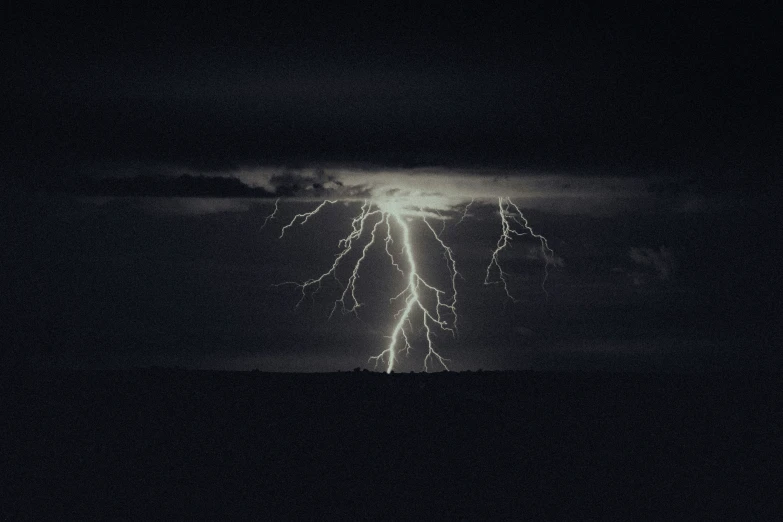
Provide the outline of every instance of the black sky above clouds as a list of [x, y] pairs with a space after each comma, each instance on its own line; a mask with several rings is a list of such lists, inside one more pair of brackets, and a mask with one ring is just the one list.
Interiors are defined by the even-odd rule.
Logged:
[[512, 10], [483, 5], [442, 7], [338, 4], [321, 9], [295, 3], [236, 8], [210, 3], [175, 5], [166, 2], [157, 7], [12, 7], [4, 37], [9, 47], [6, 84], [12, 160], [45, 176], [47, 167], [129, 162], [181, 164], [199, 168], [222, 168], [256, 164], [355, 162], [390, 165], [488, 165], [577, 170], [594, 168], [639, 175], [655, 170], [695, 172], [732, 181], [738, 173], [764, 179], [763, 170], [780, 164], [773, 78], [778, 46], [772, 12], [743, 6], [697, 9], [679, 6], [639, 5], [599, 10], [577, 2], [558, 6], [528, 4]]
[[[387, 333], [382, 314], [326, 321], [320, 303], [295, 310], [296, 296], [273, 283], [310, 277], [329, 262], [357, 204], [355, 200], [325, 213], [321, 227], [297, 230], [283, 242], [277, 239], [281, 223], [325, 195], [365, 196], [386, 179], [459, 186], [463, 204], [485, 187], [517, 196], [534, 228], [548, 236], [561, 261], [550, 277], [549, 299], [540, 293], [540, 267], [519, 253], [508, 259], [524, 301], [513, 305], [480, 284], [498, 230], [496, 207], [481, 201], [462, 229], [447, 212], [447, 238], [464, 261], [464, 337], [449, 348], [458, 368], [718, 368], [777, 365], [775, 271], [769, 254], [777, 224], [772, 193], [782, 163], [776, 70], [780, 51], [772, 6], [718, 5], [703, 8], [650, 4], [599, 9], [585, 4], [526, 4], [512, 10], [481, 4], [445, 7], [335, 4], [318, 8], [292, 3], [235, 8], [218, 3], [164, 3], [153, 6], [12, 5], [4, 22], [3, 147], [3, 259], [8, 275], [5, 365], [115, 366], [144, 364], [308, 370], [346, 369], [362, 363]], [[260, 228], [277, 196], [285, 197], [280, 220]]]

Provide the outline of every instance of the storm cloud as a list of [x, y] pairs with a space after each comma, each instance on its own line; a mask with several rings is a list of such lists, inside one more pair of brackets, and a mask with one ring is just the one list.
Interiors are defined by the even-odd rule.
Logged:
[[[331, 5], [317, 10], [291, 4], [234, 10], [214, 4], [46, 8], [20, 2], [10, 7], [2, 37], [8, 49], [2, 95], [7, 133], [2, 143], [2, 260], [11, 286], [1, 307], [12, 340], [3, 356], [6, 364], [119, 365], [142, 361], [173, 361], [190, 366], [268, 362], [276, 367], [299, 368], [285, 357], [301, 357], [309, 369], [336, 367], [329, 361], [364, 360], [388, 332], [388, 318], [364, 308], [360, 318], [323, 321], [338, 283], [296, 309], [297, 294], [276, 283], [305, 280], [329, 265], [365, 198], [419, 209], [410, 219], [436, 217], [459, 262], [461, 330], [457, 339], [442, 341], [463, 367], [526, 368], [575, 352], [652, 355], [681, 369], [705, 360], [726, 366], [738, 361], [761, 366], [777, 357], [768, 340], [774, 337], [776, 263], [768, 260], [777, 210], [772, 188], [782, 165], [774, 83], [776, 28], [771, 7], [737, 13], [714, 6], [667, 9], [654, 5], [602, 9], [581, 5], [492, 9], [486, 6], [351, 9]], [[543, 291], [541, 258], [521, 240], [504, 254], [519, 303], [511, 303], [481, 281], [498, 234], [498, 198], [511, 197], [558, 256]], [[377, 303], [387, 303], [393, 281], [380, 255], [363, 283]], [[314, 219], [279, 238], [282, 225], [326, 199], [340, 200]], [[421, 253], [423, 268], [442, 258]]]

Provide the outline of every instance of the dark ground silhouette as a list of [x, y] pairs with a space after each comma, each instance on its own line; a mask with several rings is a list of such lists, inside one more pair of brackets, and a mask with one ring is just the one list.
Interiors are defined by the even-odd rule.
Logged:
[[783, 397], [778, 374], [731, 375], [723, 374], [680, 375], [495, 372], [384, 375], [379, 373], [283, 374], [146, 369], [129, 371], [8, 374], [2, 376], [3, 512], [12, 519], [47, 516], [75, 520], [98, 514], [114, 518], [266, 518], [279, 516], [397, 518], [428, 514], [451, 519], [476, 516], [558, 518], [727, 518], [771, 519], [781, 516]]

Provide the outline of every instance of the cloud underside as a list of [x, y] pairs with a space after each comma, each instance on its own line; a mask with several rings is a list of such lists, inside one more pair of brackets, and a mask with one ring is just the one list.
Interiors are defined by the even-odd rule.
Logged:
[[[317, 201], [326, 199], [391, 201], [410, 209], [419, 208], [447, 212], [472, 202], [497, 206], [498, 198], [510, 198], [527, 210], [538, 209], [552, 214], [593, 215], [615, 215], [619, 213], [640, 211], [686, 213], [705, 212], [724, 204], [720, 195], [706, 193], [687, 179], [591, 176], [541, 172], [523, 172], [507, 170], [436, 168], [404, 169], [340, 166], [299, 168], [261, 167], [224, 171], [200, 172], [172, 166], [126, 167], [114, 165], [104, 167], [80, 178], [64, 178], [56, 184], [48, 184], [44, 192], [95, 198], [153, 198], [157, 202], [148, 202], [144, 208], [179, 211], [183, 208], [199, 213], [246, 208], [248, 203], [239, 204], [240, 200], [265, 200], [275, 199]], [[180, 201], [173, 207], [165, 201]], [[236, 200], [230, 206], [227, 200]]]

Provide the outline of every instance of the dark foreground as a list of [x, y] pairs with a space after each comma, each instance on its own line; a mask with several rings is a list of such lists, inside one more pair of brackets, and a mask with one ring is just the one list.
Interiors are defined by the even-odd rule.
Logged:
[[487, 373], [382, 375], [373, 373], [285, 374], [202, 372], [154, 369], [122, 372], [4, 375], [2, 381], [2, 511], [12, 519], [51, 517], [74, 520], [97, 515], [113, 518], [267, 518], [282, 515], [312, 517], [399, 518], [425, 514], [451, 519], [476, 516], [556, 518], [736, 518], [769, 520], [781, 517], [783, 400], [779, 375], [684, 375]]

